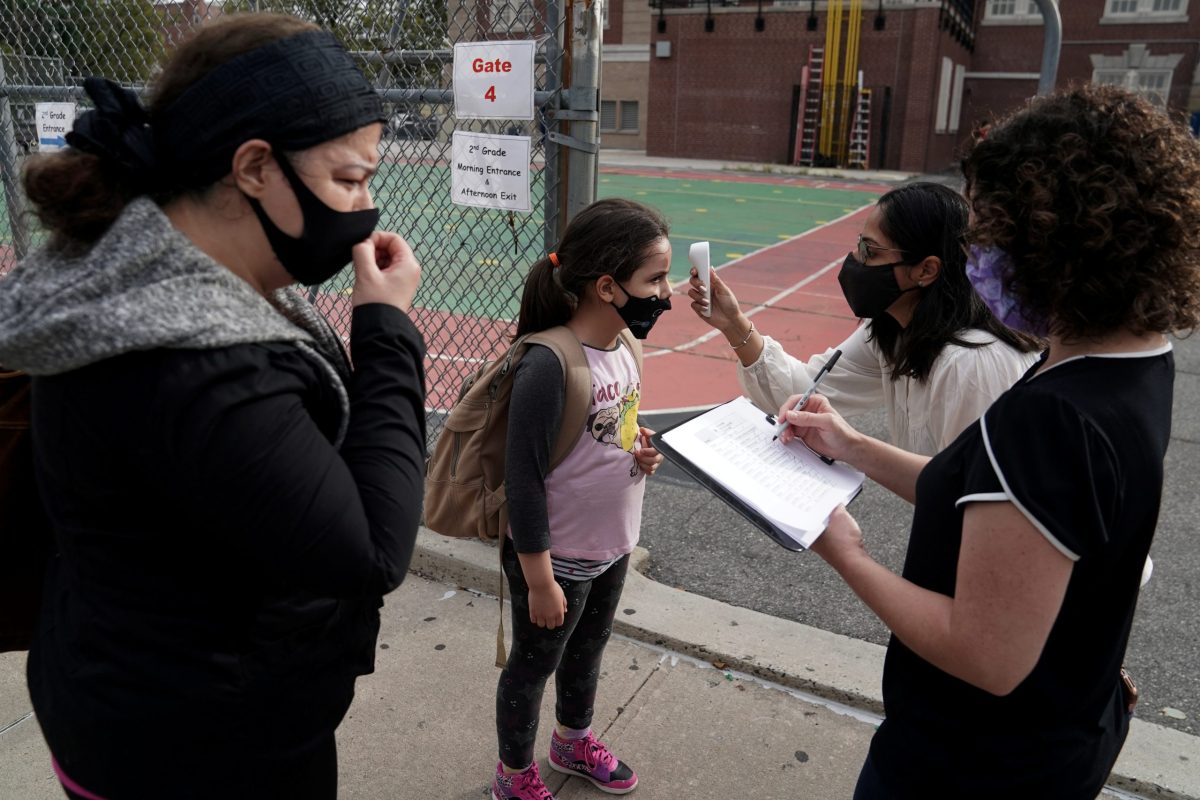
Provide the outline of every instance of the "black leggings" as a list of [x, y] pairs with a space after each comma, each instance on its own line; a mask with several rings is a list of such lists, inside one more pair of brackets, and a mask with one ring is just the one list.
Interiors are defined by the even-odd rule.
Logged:
[[628, 567], [628, 554], [594, 579], [577, 581], [555, 578], [566, 596], [567, 610], [563, 626], [553, 629], [540, 628], [530, 621], [527, 584], [511, 542], [501, 542], [504, 549], [503, 562], [511, 593], [513, 645], [498, 684], [496, 719], [500, 760], [511, 769], [523, 769], [532, 762], [545, 682], [553, 672], [556, 677], [556, 718], [560, 724], [573, 729], [583, 729], [591, 725], [602, 656], [610, 635]]

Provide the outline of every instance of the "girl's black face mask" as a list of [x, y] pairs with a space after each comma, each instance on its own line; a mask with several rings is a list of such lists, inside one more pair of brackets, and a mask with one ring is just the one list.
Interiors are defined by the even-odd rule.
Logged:
[[638, 297], [631, 295], [622, 285], [616, 283], [626, 295], [626, 301], [624, 305], [619, 307], [612, 304], [635, 338], [645, 339], [658, 318], [663, 312], [671, 309], [671, 303], [669, 299], [658, 298], [657, 294], [647, 297]]
[[865, 265], [851, 252], [844, 261], [838, 275], [838, 279], [846, 299], [856, 317], [870, 319], [882, 316], [891, 305], [902, 295], [917, 288], [901, 289], [895, 277], [894, 267], [903, 265], [903, 261], [880, 265]]
[[274, 156], [297, 199], [302, 212], [303, 227], [300, 237], [290, 236], [277, 227], [256, 199], [246, 196], [257, 217], [275, 255], [290, 275], [303, 285], [312, 286], [323, 283], [338, 273], [352, 258], [352, 248], [369, 237], [379, 222], [379, 210], [375, 208], [346, 212], [336, 211], [320, 200], [302, 180], [285, 157], [277, 151]]

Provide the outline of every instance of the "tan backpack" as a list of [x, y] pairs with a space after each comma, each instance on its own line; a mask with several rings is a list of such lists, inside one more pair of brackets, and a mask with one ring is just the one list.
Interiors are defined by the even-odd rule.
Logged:
[[[531, 344], [546, 346], [556, 354], [563, 369], [566, 391], [562, 424], [551, 456], [550, 470], [559, 465], [572, 450], [583, 431], [591, 405], [591, 372], [581, 344], [568, 328], [561, 326], [518, 338], [500, 358], [486, 364], [465, 380], [427, 464], [424, 488], [424, 525], [434, 531], [450, 537], [475, 537], [494, 541], [507, 531], [508, 518], [504, 479], [509, 404], [515, 368]], [[618, 340], [633, 352], [640, 375], [642, 364], [641, 343], [625, 329]]]

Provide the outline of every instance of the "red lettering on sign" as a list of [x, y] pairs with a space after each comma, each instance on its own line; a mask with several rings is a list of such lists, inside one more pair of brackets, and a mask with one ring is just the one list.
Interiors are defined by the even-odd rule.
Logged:
[[481, 58], [475, 58], [472, 62], [472, 70], [476, 73], [495, 73], [499, 72], [508, 73], [512, 72], [512, 62], [498, 59], [486, 61]]

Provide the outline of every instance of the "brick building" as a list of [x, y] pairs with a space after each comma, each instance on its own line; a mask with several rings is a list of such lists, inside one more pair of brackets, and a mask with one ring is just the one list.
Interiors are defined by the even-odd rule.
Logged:
[[[603, 145], [645, 148], [650, 155], [795, 163], [803, 135], [804, 71], [811, 62], [811, 48], [824, 48], [829, 10], [824, 0], [725, 1], [665, 0], [666, 8], [649, 8], [644, 0], [614, 0], [604, 40]], [[952, 165], [961, 142], [978, 121], [1012, 108], [1036, 92], [1043, 45], [1043, 24], [1033, 0], [863, 0], [857, 64], [863, 95], [854, 86], [855, 108], [862, 107], [862, 164], [871, 168], [937, 172]], [[1200, 63], [1200, 8], [1189, 15], [1188, 0], [1063, 0], [1063, 46], [1057, 85], [1094, 81], [1124, 85], [1179, 113], [1200, 109], [1197, 74]], [[644, 69], [647, 88], [644, 102], [636, 87], [638, 69]], [[626, 107], [637, 117], [626, 127]]]

